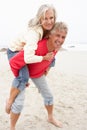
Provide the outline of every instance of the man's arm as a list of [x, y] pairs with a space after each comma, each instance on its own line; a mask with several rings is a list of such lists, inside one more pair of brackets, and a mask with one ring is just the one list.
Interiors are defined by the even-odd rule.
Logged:
[[45, 73], [45, 77], [47, 75], [51, 68], [52, 67], [56, 66], [55, 65], [55, 58], [54, 58], [49, 67], [45, 72], [44, 75]]

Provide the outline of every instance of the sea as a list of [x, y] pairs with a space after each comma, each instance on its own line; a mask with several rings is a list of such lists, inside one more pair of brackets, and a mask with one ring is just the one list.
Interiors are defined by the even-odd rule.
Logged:
[[67, 43], [69, 44], [65, 44], [64, 43], [63, 48], [69, 51], [87, 51], [87, 43], [74, 43], [76, 44], [72, 43], [74, 44], [70, 43], [71, 44]]
[[[71, 44], [73, 43], [68, 44], [70, 43], [66, 44], [68, 43], [65, 44], [62, 46], [64, 50], [65, 49], [69, 51], [87, 51], [87, 43], [75, 43]], [[0, 44], [0, 50], [3, 48], [8, 48], [8, 46], [4, 44]]]

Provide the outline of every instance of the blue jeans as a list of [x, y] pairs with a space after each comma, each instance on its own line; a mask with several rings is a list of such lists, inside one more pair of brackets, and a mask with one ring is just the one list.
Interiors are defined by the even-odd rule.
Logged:
[[[13, 82], [12, 83], [12, 87], [13, 87], [17, 88], [21, 91], [25, 89], [25, 86], [29, 79], [29, 72], [27, 66], [28, 65], [24, 66], [21, 70], [20, 68], [19, 75], [19, 76], [14, 78]], [[9, 60], [19, 52], [17, 51], [14, 52], [9, 49], [7, 50], [7, 54], [8, 60]]]
[[46, 80], [46, 76], [44, 75], [40, 76], [42, 77], [36, 78], [31, 78], [33, 82], [36, 86], [41, 94], [44, 100], [44, 105], [53, 105], [53, 96], [50, 90], [50, 86], [48, 84]]
[[[51, 94], [50, 87], [52, 86], [48, 86], [46, 79], [46, 76], [42, 75], [41, 77], [37, 78], [32, 78], [32, 80], [35, 85], [38, 89], [44, 100], [44, 105], [53, 105], [54, 104], [53, 97], [52, 92]], [[24, 106], [25, 94], [25, 90], [24, 90], [20, 92], [15, 99], [15, 100], [12, 105], [11, 110], [12, 112], [18, 114], [19, 112], [20, 114]]]

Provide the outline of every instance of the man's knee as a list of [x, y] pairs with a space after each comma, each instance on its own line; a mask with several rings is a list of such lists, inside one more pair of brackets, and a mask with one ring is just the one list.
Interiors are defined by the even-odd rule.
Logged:
[[11, 110], [12, 112], [16, 114], [21, 113], [22, 109], [23, 109], [23, 105], [12, 105]]
[[44, 101], [45, 105], [53, 105], [53, 96], [51, 96], [46, 98], [45, 99]]

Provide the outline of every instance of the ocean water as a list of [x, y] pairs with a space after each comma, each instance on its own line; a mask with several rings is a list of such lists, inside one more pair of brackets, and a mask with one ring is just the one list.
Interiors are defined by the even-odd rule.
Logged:
[[87, 51], [87, 43], [82, 43], [84, 44], [81, 43], [77, 43], [79, 44], [65, 44], [64, 43], [63, 48], [69, 51]]
[[[67, 43], [62, 46], [62, 47], [67, 50], [70, 51], [87, 51], [87, 43], [85, 43], [81, 44], [83, 43], [71, 44], [72, 43], [68, 44]], [[8, 46], [4, 44], [0, 44], [0, 49], [5, 48], [9, 47]]]

